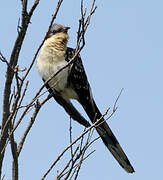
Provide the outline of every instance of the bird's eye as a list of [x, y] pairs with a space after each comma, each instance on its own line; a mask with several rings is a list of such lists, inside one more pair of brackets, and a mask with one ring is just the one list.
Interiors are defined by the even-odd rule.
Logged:
[[59, 29], [55, 30], [53, 30], [52, 33], [53, 35], [59, 32], [61, 32], [61, 30]]
[[62, 32], [62, 28], [60, 28], [55, 32]]

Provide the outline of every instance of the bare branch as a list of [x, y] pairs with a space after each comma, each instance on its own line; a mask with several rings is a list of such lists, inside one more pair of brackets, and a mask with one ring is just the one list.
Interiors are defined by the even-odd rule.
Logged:
[[33, 13], [40, 1], [41, 0], [35, 0], [32, 7], [31, 8], [28, 14], [30, 17], [34, 14]]
[[[72, 120], [70, 116], [70, 129], [69, 127], [70, 134], [69, 132], [70, 136], [70, 145], [72, 142]], [[71, 146], [70, 151], [71, 149], [71, 156], [73, 160], [73, 148]]]
[[4, 60], [8, 65], [6, 75], [6, 77], [3, 100], [3, 111], [2, 126], [2, 130], [0, 142], [0, 154], [1, 152], [0, 159], [0, 178], [1, 176], [2, 164], [4, 155], [4, 151], [3, 150], [5, 146], [7, 138], [8, 138], [8, 130], [11, 129], [11, 118], [8, 117], [13, 117], [14, 111], [17, 109], [16, 108], [16, 104], [17, 104], [20, 97], [19, 95], [15, 102], [15, 105], [14, 110], [13, 112], [10, 112], [10, 102], [11, 90], [11, 86], [13, 81], [14, 73], [16, 73], [12, 70], [15, 69], [16, 65], [17, 65], [20, 52], [24, 38], [26, 34], [27, 29], [31, 19], [32, 13], [29, 15], [27, 12], [27, 0], [22, 0], [22, 22], [20, 30], [18, 34], [12, 51], [11, 56], [9, 61]]
[[41, 103], [38, 101], [36, 103], [35, 107], [35, 111], [34, 111], [30, 121], [22, 137], [21, 138], [20, 142], [17, 149], [18, 155], [19, 155], [21, 151], [26, 138], [28, 133], [29, 133], [30, 130], [33, 124], [40, 109], [49, 99], [50, 98], [51, 98], [49, 95], [48, 97], [44, 99]]
[[[89, 146], [90, 142], [89, 144], [92, 134], [93, 134], [93, 130], [92, 129], [89, 133], [88, 131], [88, 136], [85, 144], [83, 148], [81, 147], [82, 145], [82, 143], [80, 143], [80, 148], [79, 153], [73, 161], [70, 169], [65, 173], [60, 177], [62, 177], [67, 174], [67, 176], [63, 179], [65, 180], [69, 178], [70, 176], [70, 179], [74, 176], [75, 172], [77, 173], [76, 176], [77, 178], [81, 165], [81, 164], [90, 154], [92, 154], [93, 153], [89, 153], [89, 155], [87, 155], [85, 159], [84, 156], [84, 155]], [[79, 158], [80, 160], [76, 165], [76, 163]], [[83, 141], [83, 137], [82, 136], [81, 141]], [[74, 172], [73, 170], [74, 168]], [[75, 171], [77, 170], [77, 172]]]
[[4, 61], [9, 67], [9, 63], [6, 57], [3, 55], [1, 51], [0, 52], [0, 59], [3, 63]]
[[117, 103], [124, 89], [125, 88], [122, 88], [115, 102], [113, 107], [113, 111], [117, 111], [115, 110], [119, 107], [117, 107]]
[[17, 111], [16, 111], [14, 116], [13, 119], [13, 126], [15, 123], [15, 121], [18, 111], [21, 107], [22, 102], [25, 96], [29, 82], [28, 80], [25, 85], [24, 91], [23, 92], [21, 96], [21, 98], [18, 105], [17, 106]]
[[77, 171], [74, 179], [76, 180], [79, 174], [80, 169], [84, 158], [84, 155], [86, 151], [88, 148], [88, 146], [90, 142], [91, 138], [93, 134], [93, 130], [95, 129], [91, 129], [88, 134], [87, 140], [84, 147], [83, 148], [81, 152], [81, 156], [80, 160], [78, 164]]
[[[63, 173], [64, 173], [64, 172], [69, 166], [72, 161], [72, 168], [74, 163], [73, 159], [79, 149], [79, 145], [78, 145], [71, 157], [71, 158], [68, 162], [64, 168], [61, 172], [61, 173], [58, 174], [58, 178], [61, 178]], [[68, 176], [69, 176], [69, 175], [68, 174]], [[65, 179], [66, 179], [66, 178], [65, 177]]]
[[12, 135], [10, 139], [11, 144], [11, 148], [13, 160], [12, 171], [12, 180], [18, 180], [18, 159], [17, 148], [17, 144], [14, 139], [14, 135]]
[[[77, 168], [79, 165], [78, 163], [74, 165], [72, 169], [75, 169], [72, 173], [69, 179], [71, 180], [75, 173]], [[90, 152], [87, 156], [83, 158], [83, 161], [87, 159], [89, 156], [95, 152], [95, 150], [94, 150]], [[63, 174], [62, 175], [60, 178], [64, 176], [68, 173], [69, 173], [71, 169], [69, 170]]]

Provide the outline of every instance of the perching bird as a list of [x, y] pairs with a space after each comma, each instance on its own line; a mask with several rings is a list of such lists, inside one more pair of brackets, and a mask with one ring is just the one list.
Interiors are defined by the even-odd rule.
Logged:
[[87, 127], [91, 125], [88, 122], [75, 108], [71, 103], [69, 99], [74, 99], [78, 101], [83, 107], [91, 121], [93, 124], [96, 120], [100, 119], [101, 124], [95, 128], [106, 146], [110, 151], [115, 158], [124, 169], [129, 173], [133, 173], [134, 170], [127, 157], [121, 147], [119, 143], [106, 122], [102, 116], [93, 98], [91, 88], [86, 75], [82, 62], [80, 55], [76, 57], [73, 63], [64, 69], [55, 76], [53, 75], [63, 67], [68, 64], [68, 63], [72, 58], [75, 52], [75, 50], [71, 48], [67, 47], [68, 37], [69, 39], [68, 32], [67, 34], [69, 28], [58, 24], [54, 24], [51, 29], [44, 43], [39, 56], [37, 60], [37, 65], [38, 71], [44, 81], [45, 81], [51, 78], [47, 85], [48, 91], [53, 94], [53, 96], [58, 103], [63, 106], [67, 113], [75, 120]]

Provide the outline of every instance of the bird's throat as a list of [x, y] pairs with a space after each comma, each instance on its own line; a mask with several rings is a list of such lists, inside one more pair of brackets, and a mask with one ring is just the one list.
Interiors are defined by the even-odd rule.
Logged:
[[56, 51], [66, 51], [67, 47], [68, 38], [68, 34], [66, 33], [59, 33], [55, 35], [54, 35], [46, 40], [45, 42], [46, 46], [49, 46], [47, 47]]

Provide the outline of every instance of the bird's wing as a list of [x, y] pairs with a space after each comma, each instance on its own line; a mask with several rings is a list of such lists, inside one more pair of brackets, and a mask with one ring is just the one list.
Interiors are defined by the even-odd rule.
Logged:
[[[74, 60], [73, 65], [72, 63], [71, 69], [69, 73], [68, 80], [69, 86], [70, 86], [74, 89], [77, 94], [79, 98], [78, 100], [81, 105], [83, 106], [89, 117], [92, 121], [95, 117], [94, 118], [95, 112], [95, 110], [87, 112], [87, 109], [93, 107], [94, 107], [94, 103], [91, 91], [91, 88], [87, 79], [87, 78], [82, 61], [80, 57], [80, 55], [78, 55]], [[74, 49], [68, 47], [66, 53], [66, 55], [65, 60], [69, 62], [72, 58], [73, 57], [75, 52]]]

